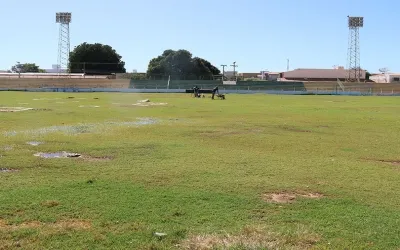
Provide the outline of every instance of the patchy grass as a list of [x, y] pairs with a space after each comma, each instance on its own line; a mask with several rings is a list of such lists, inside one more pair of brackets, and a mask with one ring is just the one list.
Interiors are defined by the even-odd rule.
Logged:
[[[400, 242], [400, 201], [399, 140], [400, 100], [395, 97], [229, 95], [226, 100], [196, 99], [186, 95], [95, 93], [81, 94], [0, 92], [1, 107], [18, 107], [33, 108], [22, 112], [0, 112], [0, 249], [16, 248], [31, 249], [246, 249], [278, 248], [283, 249], [398, 249]], [[83, 155], [77, 158], [43, 158], [33, 156], [40, 152], [76, 152]], [[150, 99], [150, 103], [162, 103], [166, 105], [132, 106], [142, 99]], [[291, 202], [276, 202], [287, 196]], [[165, 237], [158, 237], [156, 233], [166, 233]], [[26, 142], [41, 142], [32, 146]]]

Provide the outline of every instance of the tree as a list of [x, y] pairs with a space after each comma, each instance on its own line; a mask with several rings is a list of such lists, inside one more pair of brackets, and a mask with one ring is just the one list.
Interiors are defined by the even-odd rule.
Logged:
[[12, 66], [11, 70], [14, 72], [25, 73], [38, 73], [42, 71], [35, 63], [26, 63], [22, 64], [18, 63], [16, 65]]
[[69, 71], [72, 73], [104, 74], [119, 73], [126, 73], [125, 64], [126, 63], [121, 60], [122, 58], [111, 46], [98, 43], [93, 44], [83, 43], [74, 48], [74, 50], [70, 53], [69, 62]]
[[366, 71], [365, 81], [366, 80], [370, 80], [370, 78], [372, 74], [368, 71]]
[[167, 75], [178, 76], [184, 79], [192, 79], [190, 78], [199, 79], [211, 79], [213, 75], [220, 75], [220, 70], [214, 66], [208, 61], [204, 59], [197, 57], [193, 58], [191, 53], [186, 50], [179, 50], [175, 51], [170, 49], [164, 51], [163, 54], [157, 57], [150, 60], [147, 72], [147, 76], [165, 76]]

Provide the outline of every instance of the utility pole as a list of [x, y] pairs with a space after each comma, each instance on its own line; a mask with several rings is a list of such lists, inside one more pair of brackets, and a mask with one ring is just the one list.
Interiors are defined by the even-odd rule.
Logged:
[[17, 63], [18, 76], [20, 79], [21, 75], [21, 65], [19, 61]]
[[224, 81], [225, 73], [225, 67], [227, 67], [227, 65], [221, 65], [221, 66], [223, 70], [222, 77], [223, 82]]
[[287, 59], [287, 71], [289, 71], [289, 59]]
[[236, 62], [233, 62], [233, 65], [231, 65], [233, 68], [233, 76], [236, 77], [236, 67], [238, 67], [238, 65], [236, 65]]

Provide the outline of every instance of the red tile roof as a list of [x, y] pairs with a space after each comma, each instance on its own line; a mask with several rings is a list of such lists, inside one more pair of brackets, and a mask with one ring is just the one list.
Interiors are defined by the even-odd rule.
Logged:
[[[285, 72], [284, 73], [283, 77], [286, 78], [305, 78], [303, 79], [311, 78], [315, 79], [318, 78], [325, 79], [329, 78], [331, 79], [340, 78], [340, 79], [349, 77], [348, 76], [348, 70], [340, 69], [296, 69], [291, 71]], [[365, 70], [361, 70], [361, 74], [360, 78], [365, 80]]]

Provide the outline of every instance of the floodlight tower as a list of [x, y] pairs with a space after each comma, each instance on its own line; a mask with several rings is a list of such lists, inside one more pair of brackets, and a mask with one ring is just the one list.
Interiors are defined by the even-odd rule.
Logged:
[[70, 49], [70, 32], [69, 25], [71, 22], [71, 13], [69, 12], [59, 12], [57, 13], [56, 14], [56, 23], [60, 23], [59, 33], [58, 54], [58, 73], [60, 73], [62, 68], [66, 69], [68, 68]]
[[361, 75], [360, 60], [360, 56], [359, 33], [359, 29], [363, 27], [364, 23], [363, 17], [352, 17], [348, 16], [348, 24], [349, 30], [348, 45], [347, 66], [348, 70], [347, 81], [353, 82], [354, 81], [359, 81]]

